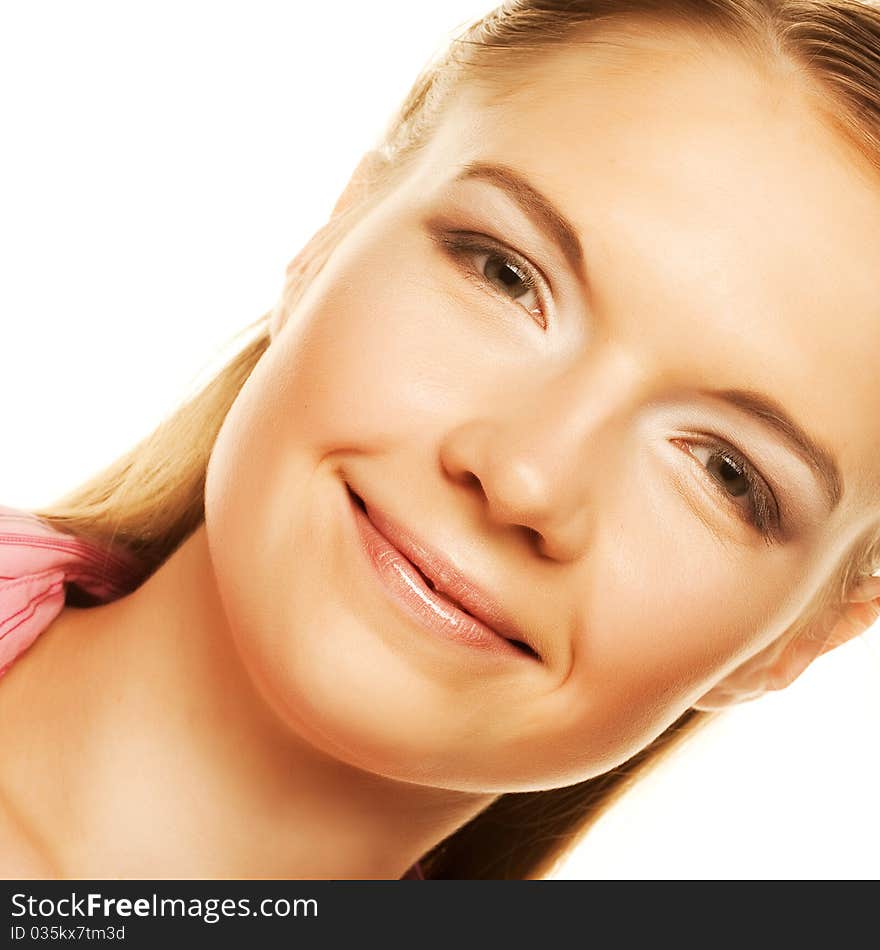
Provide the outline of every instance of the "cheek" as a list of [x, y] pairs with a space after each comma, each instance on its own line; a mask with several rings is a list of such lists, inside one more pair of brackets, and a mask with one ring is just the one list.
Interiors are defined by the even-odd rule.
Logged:
[[[297, 414], [278, 380], [283, 361], [282, 348], [271, 349], [251, 375], [224, 421], [209, 462], [205, 490], [205, 516], [208, 542], [218, 595], [243, 667], [262, 698], [292, 731], [332, 754], [375, 771], [393, 773], [400, 765], [401, 746], [413, 762], [418, 762], [418, 748], [408, 748], [387, 722], [408, 722], [407, 711], [419, 707], [412, 678], [358, 613], [359, 603], [351, 594], [351, 547], [344, 537], [348, 500], [339, 480], [295, 424], [281, 421]], [[376, 702], [376, 682], [393, 683], [386, 704]]]
[[498, 391], [521, 384], [523, 368], [534, 367], [537, 356], [532, 318], [512, 307], [509, 312], [466, 282], [438, 252], [420, 244], [429, 240], [407, 230], [407, 243], [399, 247], [371, 229], [348, 243], [332, 271], [324, 272], [274, 342], [280, 349], [277, 362], [284, 389], [280, 397], [292, 435], [321, 454], [351, 446], [418, 445], [432, 432], [498, 398]]
[[[634, 468], [614, 487], [602, 486], [604, 515], [598, 519], [590, 551], [585, 589], [573, 639], [570, 672], [553, 700], [561, 727], [560, 737], [576, 759], [579, 736], [581, 764], [591, 774], [619, 764], [644, 747], [721, 678], [781, 634], [797, 614], [798, 603], [791, 595], [799, 580], [798, 567], [792, 554], [766, 549], [760, 541], [753, 547], [723, 542], [693, 514], [658, 470], [647, 474]], [[583, 739], [600, 735], [601, 745]]]
[[[342, 268], [335, 270], [288, 320], [273, 345], [278, 348], [276, 376], [280, 384], [279, 401], [285, 408], [288, 437], [312, 448], [316, 455], [356, 446], [362, 448], [392, 439], [406, 445], [424, 434], [422, 427], [451, 407], [458, 393], [463, 398], [461, 383], [473, 369], [463, 351], [471, 352], [471, 362], [479, 350], [450, 329], [450, 306], [432, 286], [416, 278], [420, 269], [414, 261], [392, 256], [381, 260], [368, 253], [347, 255]], [[382, 274], [394, 274], [394, 281], [382, 279]]]

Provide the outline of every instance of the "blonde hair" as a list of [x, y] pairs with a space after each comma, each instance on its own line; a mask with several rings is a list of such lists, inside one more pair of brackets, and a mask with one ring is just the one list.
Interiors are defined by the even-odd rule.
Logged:
[[[590, 24], [645, 22], [682, 26], [737, 46], [760, 63], [793, 66], [824, 103], [826, 119], [873, 165], [880, 169], [880, 12], [872, 3], [843, 0], [513, 0], [461, 30], [445, 51], [422, 71], [394, 117], [361, 178], [361, 198], [334, 216], [310, 243], [309, 253], [291, 267], [279, 308], [289, 314], [331, 251], [361, 215], [391, 189], [435, 129], [448, 96], [463, 83], [482, 81], [503, 89], [512, 85], [511, 70], [556, 45], [577, 42], [588, 46]], [[203, 498], [206, 468], [218, 431], [237, 394], [269, 344], [269, 312], [241, 331], [251, 338], [223, 368], [141, 442], [86, 483], [35, 513], [57, 528], [105, 545], [120, 544], [139, 557], [145, 580], [204, 519]], [[716, 714], [690, 709], [638, 754], [618, 767], [576, 785], [545, 791], [505, 794], [422, 857], [422, 865], [428, 878], [479, 879], [522, 879], [543, 877], [622, 793]], [[787, 635], [796, 636], [823, 605], [843, 598], [858, 575], [872, 571], [880, 562], [880, 538], [867, 533], [853, 546], [839, 568]]]

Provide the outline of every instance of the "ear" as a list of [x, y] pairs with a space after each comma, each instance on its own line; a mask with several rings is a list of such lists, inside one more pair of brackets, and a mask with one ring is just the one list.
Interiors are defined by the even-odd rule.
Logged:
[[756, 699], [767, 691], [783, 689], [794, 681], [816, 657], [833, 649], [865, 631], [880, 618], [880, 576], [867, 576], [858, 581], [846, 602], [828, 607], [809, 627], [792, 639], [781, 637], [726, 676], [696, 702], [692, 707], [701, 710], [717, 710], [742, 702]]
[[287, 312], [285, 302], [289, 285], [309, 269], [314, 262], [321, 247], [321, 239], [331, 222], [362, 199], [375, 179], [378, 171], [385, 159], [380, 151], [373, 149], [363, 155], [344, 189], [336, 201], [328, 220], [308, 241], [286, 267], [285, 291], [273, 311], [269, 325], [270, 339], [274, 340], [286, 320]]

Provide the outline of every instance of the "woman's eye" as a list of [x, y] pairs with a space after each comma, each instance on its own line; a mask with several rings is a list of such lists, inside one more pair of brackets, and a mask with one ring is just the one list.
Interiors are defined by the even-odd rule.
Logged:
[[467, 271], [468, 277], [488, 285], [493, 291], [526, 310], [544, 329], [547, 325], [545, 299], [549, 291], [547, 282], [536, 268], [523, 258], [502, 246], [488, 243], [486, 239], [466, 233], [456, 233], [440, 237], [441, 244]]
[[514, 261], [498, 253], [476, 254], [475, 261], [481, 273], [504, 293], [520, 303], [529, 313], [540, 313], [540, 303], [533, 278]]
[[736, 461], [723, 452], [715, 451], [710, 453], [706, 466], [707, 470], [724, 488], [732, 497], [748, 497], [751, 487], [751, 483], [744, 470], [740, 468]]
[[687, 452], [700, 462], [708, 478], [727, 503], [737, 510], [737, 514], [757, 529], [768, 543], [775, 539], [780, 527], [780, 512], [772, 492], [765, 481], [742, 455], [730, 446], [717, 443], [698, 443], [690, 440], [678, 439], [677, 443], [684, 443]]

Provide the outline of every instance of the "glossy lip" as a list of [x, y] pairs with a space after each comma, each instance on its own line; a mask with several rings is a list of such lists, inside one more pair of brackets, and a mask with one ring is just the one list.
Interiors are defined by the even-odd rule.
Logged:
[[493, 599], [451, 565], [449, 561], [414, 537], [377, 508], [371, 505], [346, 484], [349, 499], [365, 551], [388, 592], [420, 624], [449, 639], [487, 651], [508, 654], [530, 662], [542, 662], [539, 654]]

